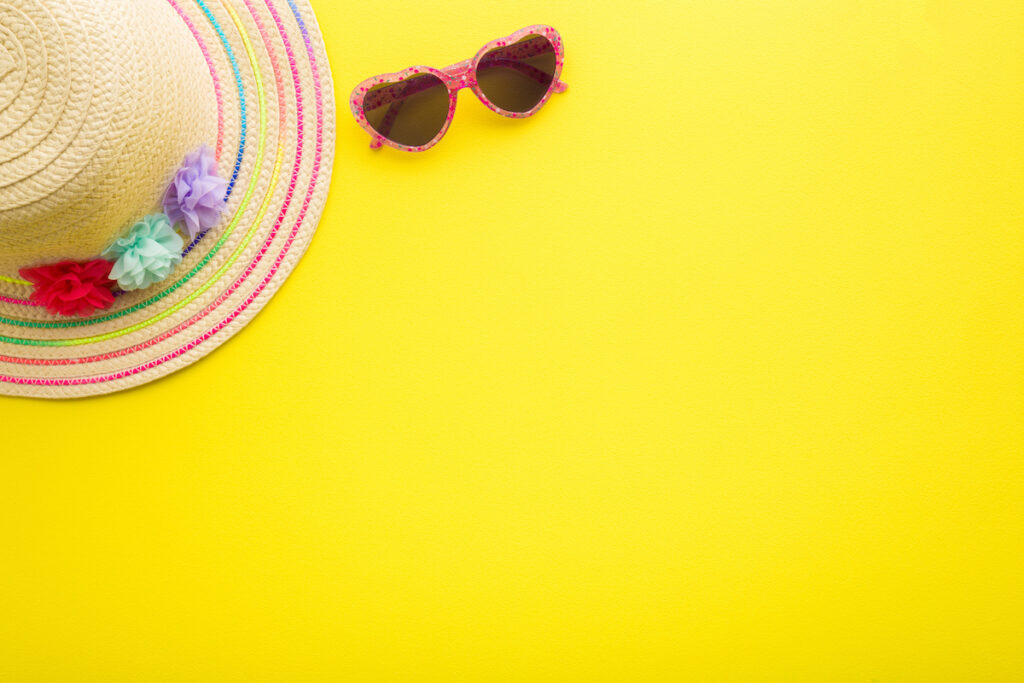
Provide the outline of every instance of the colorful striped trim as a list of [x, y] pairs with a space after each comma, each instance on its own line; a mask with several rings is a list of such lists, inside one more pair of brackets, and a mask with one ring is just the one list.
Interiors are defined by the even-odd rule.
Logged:
[[[196, 0], [218, 37], [230, 63], [239, 97], [240, 115], [240, 126], [239, 143], [232, 174], [225, 195], [226, 202], [232, 194], [238, 178], [245, 153], [248, 127], [246, 96], [236, 56], [224, 32], [219, 23], [202, 0]], [[207, 63], [213, 82], [217, 106], [218, 130], [215, 154], [219, 161], [222, 154], [224, 126], [224, 111], [220, 80], [213, 60], [206, 44], [194, 23], [175, 0], [167, 0], [192, 33]], [[50, 329], [81, 326], [103, 322], [106, 318], [98, 318], [69, 321], [40, 322], [6, 318], [0, 317], [0, 322], [24, 327]], [[183, 257], [191, 253], [208, 233], [204, 233], [196, 237], [183, 251]], [[30, 300], [0, 297], [0, 301], [21, 305], [40, 307]], [[0, 275], [0, 281], [32, 287], [32, 282]], [[156, 303], [159, 298], [152, 298], [138, 306], [143, 307]], [[166, 292], [174, 291], [175, 287]]]
[[[39, 322], [0, 317], [0, 323], [19, 327], [39, 329], [66, 329], [90, 326], [122, 318], [144, 309], [162, 300], [186, 284], [208, 264], [228, 240], [241, 220], [254, 194], [259, 178], [254, 175], [232, 220], [221, 237], [199, 263], [182, 278], [158, 294], [133, 306], [110, 314], [88, 319]], [[221, 269], [185, 302], [180, 302], [172, 309], [128, 328], [103, 335], [78, 339], [60, 340], [39, 340], [0, 336], [0, 342], [33, 346], [67, 346], [98, 342], [135, 331], [165, 318], [185, 305], [213, 285], [251, 240], [251, 233]], [[261, 168], [266, 142], [266, 106], [263, 79], [250, 39], [233, 8], [222, 0], [222, 4], [227, 8], [246, 48], [250, 63], [253, 70], [259, 99], [259, 135], [255, 168]], [[203, 0], [195, 0], [223, 41], [231, 59], [240, 91], [243, 90], [240, 73], [232, 51], [224, 33]], [[276, 173], [263, 203], [268, 202], [273, 193], [277, 178]], [[243, 110], [242, 125], [243, 137], [247, 121]], [[236, 177], [241, 163], [240, 157], [236, 164]]]
[[[313, 76], [316, 107], [316, 138], [315, 161], [310, 182], [299, 214], [285, 243], [267, 274], [245, 300], [229, 315], [203, 335], [177, 350], [151, 362], [114, 374], [95, 377], [60, 379], [17, 378], [0, 375], [0, 381], [39, 386], [71, 386], [102, 383], [137, 375], [180, 356], [215, 336], [246, 310], [260, 295], [278, 272], [304, 221], [317, 185], [323, 160], [324, 124], [323, 92], [317, 59], [308, 30], [293, 0], [287, 1], [303, 36]], [[143, 344], [101, 356], [77, 359], [21, 359], [0, 357], [0, 361], [37, 365], [65, 365], [98, 361], [125, 355], [160, 342], [178, 333], [211, 313], [245, 282], [268, 251], [282, 224], [292, 201], [303, 156], [304, 134], [302, 88], [292, 47], [279, 15], [270, 0], [263, 0], [274, 19], [285, 46], [294, 81], [297, 109], [298, 144], [295, 165], [285, 202], [271, 232], [259, 253], [232, 287], [202, 312], [179, 326]], [[267, 42], [278, 84], [279, 101], [283, 104], [283, 95], [277, 63]], [[262, 34], [263, 28], [249, 0], [244, 0]], [[243, 33], [243, 41], [251, 55], [251, 44]], [[239, 22], [237, 14], [228, 6], [233, 21]], [[282, 120], [285, 116], [283, 105], [280, 109]]]
[[[220, 79], [206, 44], [191, 18], [182, 10], [175, 0], [168, 0], [169, 3], [189, 29], [201, 50], [208, 66], [213, 82], [218, 113], [218, 129], [214, 155], [219, 162], [223, 153], [224, 121], [224, 107]], [[244, 155], [246, 132], [246, 112], [245, 95], [234, 54], [221, 31], [219, 34], [222, 45], [235, 70], [235, 80], [239, 95], [241, 114], [240, 139], [233, 174], [225, 195], [226, 202], [231, 196]], [[196, 237], [184, 250], [182, 256], [186, 256], [194, 250], [206, 233], [204, 232]], [[219, 27], [214, 20], [207, 15], [215, 27]]]

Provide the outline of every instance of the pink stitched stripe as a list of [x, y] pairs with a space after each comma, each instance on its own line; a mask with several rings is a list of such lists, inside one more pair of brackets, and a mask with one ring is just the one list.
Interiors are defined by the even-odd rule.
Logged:
[[224, 119], [223, 104], [220, 81], [214, 64], [209, 51], [201, 35], [192, 21], [180, 7], [175, 0], [168, 0], [169, 4], [173, 7], [193, 34], [203, 54], [209, 68], [214, 87], [218, 114], [218, 129], [215, 155], [218, 161], [221, 159], [223, 145]]
[[[68, 386], [99, 383], [121, 379], [150, 370], [195, 348], [227, 326], [252, 304], [273, 278], [294, 242], [309, 208], [318, 180], [322, 161], [324, 117], [321, 80], [316, 56], [307, 37], [306, 47], [313, 74], [317, 117], [315, 163], [311, 180], [298, 217], [285, 243], [267, 274], [238, 308], [208, 332], [181, 348], [147, 364], [106, 376], [57, 380], [18, 378], [0, 376], [0, 381], [40, 386]], [[270, 0], [264, 0], [275, 21], [286, 48], [296, 89], [298, 137], [297, 161], [294, 167], [285, 202], [272, 231], [260, 251], [239, 279], [212, 304], [190, 320], [156, 338], [130, 348], [90, 358], [68, 359], [20, 359], [0, 356], [1, 361], [35, 365], [65, 365], [111, 359], [154, 345], [185, 329], [212, 312], [243, 284], [268, 251], [284, 219], [295, 191], [304, 147], [302, 90], [294, 53], [279, 15]], [[249, 0], [243, 0], [254, 18], [270, 54], [278, 87], [279, 109], [282, 128], [285, 124], [285, 112], [279, 67], [263, 27]]]
[[15, 304], [20, 305], [26, 305], [35, 306], [39, 305], [30, 301], [22, 299], [8, 297], [4, 296], [0, 296], [0, 301], [7, 303]]

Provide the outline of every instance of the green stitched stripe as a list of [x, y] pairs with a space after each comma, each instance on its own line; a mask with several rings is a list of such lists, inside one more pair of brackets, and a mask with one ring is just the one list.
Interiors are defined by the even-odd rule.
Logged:
[[33, 284], [31, 282], [7, 276], [0, 275], [0, 281], [6, 282], [19, 285], [31, 286]]

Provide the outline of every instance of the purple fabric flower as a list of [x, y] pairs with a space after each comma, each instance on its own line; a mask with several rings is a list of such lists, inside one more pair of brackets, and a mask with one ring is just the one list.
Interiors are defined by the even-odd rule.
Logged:
[[204, 145], [185, 158], [182, 168], [178, 170], [163, 200], [164, 212], [173, 224], [184, 223], [189, 236], [193, 239], [216, 224], [226, 205], [225, 200], [227, 182], [217, 174], [216, 162], [212, 150]]

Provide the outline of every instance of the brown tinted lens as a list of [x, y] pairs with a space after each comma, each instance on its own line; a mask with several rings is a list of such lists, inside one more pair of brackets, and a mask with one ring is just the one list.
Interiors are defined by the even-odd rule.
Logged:
[[370, 90], [363, 99], [363, 110], [368, 122], [381, 136], [403, 145], [415, 147], [425, 145], [435, 138], [444, 126], [448, 116], [450, 103], [448, 90], [443, 81], [433, 74], [420, 74], [397, 83], [379, 85]]
[[518, 113], [528, 112], [539, 104], [551, 87], [556, 67], [556, 57], [554, 47], [546, 37], [534, 35], [524, 38], [516, 43], [488, 51], [478, 64], [476, 76], [481, 91], [492, 104], [506, 111]]

